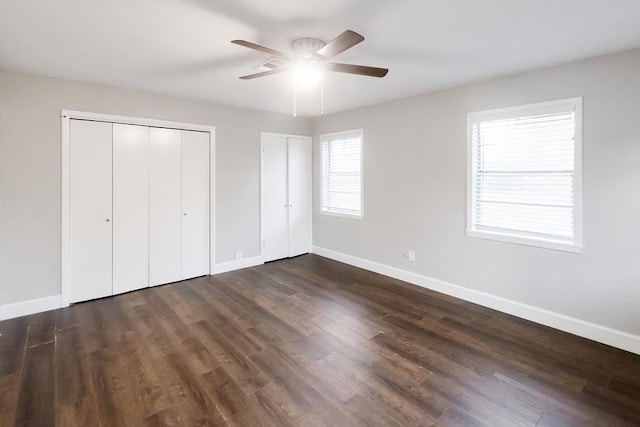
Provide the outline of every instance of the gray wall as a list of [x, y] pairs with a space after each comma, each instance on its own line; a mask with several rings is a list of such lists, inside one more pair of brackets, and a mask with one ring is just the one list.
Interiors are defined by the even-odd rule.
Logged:
[[135, 91], [110, 88], [4, 71], [0, 72], [0, 305], [60, 294], [61, 152], [60, 129], [60, 109], [68, 109], [212, 125], [216, 126], [217, 236], [217, 263], [235, 259], [235, 251], [242, 250], [245, 258], [260, 255], [259, 144], [259, 131], [310, 134], [310, 120], [306, 119], [223, 107], [210, 104]]
[[[640, 335], [640, 128], [640, 49], [627, 52], [517, 75], [320, 118], [314, 120], [314, 245], [399, 268], [634, 334]], [[465, 233], [466, 219], [466, 114], [470, 112], [569, 97], [584, 96], [583, 176], [584, 254], [577, 254], [467, 237]], [[319, 157], [318, 136], [322, 133], [364, 128], [364, 222], [319, 214]], [[401, 255], [409, 249], [416, 251], [417, 262], [409, 263]]]

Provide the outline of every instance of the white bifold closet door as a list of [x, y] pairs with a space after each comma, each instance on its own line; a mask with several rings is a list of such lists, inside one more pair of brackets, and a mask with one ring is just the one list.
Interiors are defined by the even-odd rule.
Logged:
[[182, 167], [182, 278], [185, 279], [209, 274], [209, 184], [210, 180], [209, 171], [209, 133], [192, 131], [182, 131], [181, 161]]
[[153, 286], [182, 280], [182, 192], [181, 177], [182, 173], [181, 150], [181, 131], [173, 129], [151, 128], [149, 132], [150, 140], [149, 172], [150, 178], [149, 201], [150, 206], [149, 215], [149, 285]]
[[262, 257], [264, 262], [295, 256], [310, 252], [311, 246], [311, 139], [276, 134], [262, 133], [261, 137], [262, 147], [262, 170], [261, 174], [262, 194]]
[[70, 254], [70, 302], [79, 302], [209, 274], [210, 229], [209, 196], [210, 133], [72, 119], [70, 123]]
[[149, 283], [149, 231], [148, 227], [149, 213], [149, 127], [123, 124], [113, 124], [113, 293], [117, 294], [147, 287]]
[[70, 182], [70, 236], [70, 302], [77, 302], [112, 295], [112, 125], [107, 123], [77, 120], [70, 120], [70, 168], [69, 172]]
[[150, 140], [149, 173], [150, 179], [149, 202], [149, 285], [154, 286], [208, 274], [209, 270], [209, 134], [204, 132], [183, 131], [171, 129], [151, 128], [149, 132]]
[[264, 262], [288, 257], [288, 193], [288, 143], [285, 137], [268, 134], [262, 134], [262, 177], [261, 181], [262, 189], [262, 237], [263, 241], [262, 256]]
[[311, 218], [312, 214], [311, 209], [311, 141], [307, 139], [295, 138], [288, 138], [288, 230], [288, 256], [291, 257], [310, 252], [311, 244]]

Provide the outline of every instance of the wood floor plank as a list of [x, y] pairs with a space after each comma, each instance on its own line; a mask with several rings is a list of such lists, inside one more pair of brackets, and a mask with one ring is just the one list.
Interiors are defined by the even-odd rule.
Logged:
[[9, 426], [13, 425], [17, 406], [20, 383], [20, 374], [17, 373], [12, 375], [8, 375], [0, 377], [0, 426]]
[[[370, 398], [370, 396], [358, 394], [345, 403], [345, 410], [352, 414], [357, 421], [357, 425], [368, 426], [377, 425], [393, 427], [399, 427], [407, 425], [395, 419], [393, 412], [389, 411], [381, 405], [374, 399]], [[436, 425], [436, 419], [430, 419], [422, 421], [421, 426], [432, 426]]]
[[237, 385], [233, 379], [223, 368], [219, 367], [214, 371], [208, 373], [202, 376], [204, 388], [216, 406], [217, 410], [221, 413], [226, 421], [233, 425], [252, 426], [264, 426], [271, 425], [271, 420], [268, 419], [253, 394], [245, 394], [241, 388]]
[[268, 324], [273, 328], [278, 330], [282, 334], [288, 336], [292, 339], [304, 336], [305, 334], [304, 330], [297, 329], [295, 325], [290, 324], [278, 317], [276, 313], [273, 313], [256, 302], [248, 298], [235, 288], [228, 286], [228, 284], [221, 284], [220, 287], [228, 297], [245, 307], [248, 312], [255, 323], [261, 323]]
[[29, 326], [29, 317], [21, 317], [0, 322], [0, 378], [18, 373], [21, 369], [26, 346]]
[[[447, 353], [440, 353], [437, 348], [422, 348], [414, 342], [401, 342], [385, 334], [374, 337], [381, 345], [414, 362], [434, 371], [434, 376], [427, 379], [422, 385], [431, 388], [435, 386], [435, 379], [439, 378], [438, 384], [442, 384], [446, 380], [447, 388], [437, 387], [438, 391], [445, 392], [453, 385], [459, 384], [471, 399], [478, 398], [480, 407], [489, 406], [495, 406], [497, 411], [502, 412], [525, 423], [530, 423], [538, 420], [542, 411], [530, 403], [511, 398], [510, 393], [504, 393], [489, 380], [479, 374], [480, 367], [462, 364], [456, 359], [448, 357]], [[451, 401], [462, 406], [459, 398], [453, 399], [452, 395], [448, 393], [447, 398]]]
[[185, 425], [202, 425], [205, 421], [209, 424], [217, 425], [221, 425], [227, 422], [220, 410], [206, 391], [206, 387], [201, 381], [196, 372], [192, 371], [179, 354], [173, 354], [168, 357], [168, 367], [172, 370], [175, 377], [182, 387], [181, 399], [174, 398], [181, 407], [187, 409], [186, 413], [181, 411]]
[[147, 427], [155, 427], [176, 426], [181, 425], [182, 421], [181, 417], [178, 411], [173, 406], [158, 412], [148, 417], [143, 420], [143, 425]]
[[56, 330], [59, 331], [78, 326], [89, 321], [90, 317], [89, 308], [91, 304], [74, 304], [68, 307], [53, 311]]
[[225, 370], [230, 373], [241, 388], [247, 393], [252, 393], [266, 386], [269, 382], [254, 365], [251, 360], [246, 357], [214, 327], [204, 321], [191, 325], [201, 339], [209, 343], [211, 351], [216, 360], [218, 360]]
[[191, 284], [192, 289], [204, 298], [208, 303], [200, 305], [200, 309], [204, 315], [205, 319], [214, 326], [219, 327], [232, 323], [239, 329], [245, 330], [256, 325], [260, 322], [252, 315], [251, 311], [252, 305], [248, 308], [232, 299], [228, 297], [224, 291], [218, 286], [216, 276], [207, 277], [207, 280]]
[[98, 425], [98, 420], [95, 399], [89, 378], [90, 374], [88, 362], [82, 351], [80, 328], [76, 326], [57, 332], [56, 339], [55, 359], [56, 365], [56, 425], [71, 425], [75, 423], [85, 425]]
[[269, 350], [265, 350], [252, 356], [252, 359], [262, 372], [266, 372], [272, 382], [279, 386], [294, 403], [298, 407], [311, 419], [319, 419], [329, 425], [348, 425], [350, 421], [352, 426], [356, 420], [345, 412], [341, 411], [339, 406], [332, 402], [330, 398], [319, 392], [317, 388], [313, 386], [313, 379], [308, 377], [308, 372], [292, 369], [295, 365], [288, 362]]
[[219, 330], [225, 338], [247, 358], [260, 351], [264, 348], [264, 344], [253, 335], [246, 330], [239, 328], [232, 324], [227, 324], [220, 327]]
[[173, 350], [168, 351], [172, 354], [181, 353], [182, 357], [189, 365], [193, 371], [199, 374], [210, 372], [220, 365], [219, 360], [203, 345], [190, 327], [184, 323], [176, 314], [167, 313], [157, 318], [157, 323], [163, 330], [162, 339], [164, 343], [169, 343]]
[[184, 288], [188, 288], [188, 284], [184, 282], [180, 282], [167, 286], [160, 286], [157, 288], [159, 296], [164, 299], [167, 304], [172, 310], [164, 314], [176, 316], [184, 323], [194, 323], [205, 318], [199, 306], [205, 302], [196, 299], [197, 303], [196, 305], [189, 302], [194, 300], [194, 296], [189, 296], [189, 299], [185, 299], [182, 295], [190, 295], [187, 290], [178, 290]]
[[157, 368], [164, 369], [164, 367], [159, 367], [149, 355], [148, 350], [144, 343], [139, 340], [135, 333], [129, 332], [123, 344], [127, 357], [126, 369], [130, 386], [134, 393], [138, 411], [141, 412], [143, 418], [164, 410], [171, 406], [172, 402], [170, 397], [164, 387], [161, 376]]
[[351, 360], [337, 353], [330, 356], [331, 366], [341, 377], [349, 378], [358, 389], [361, 396], [365, 397], [371, 406], [381, 407], [390, 413], [392, 418], [402, 425], [418, 426], [434, 424], [436, 418], [429, 413], [429, 407], [422, 402], [414, 399], [407, 394], [407, 389], [394, 378], [388, 374], [370, 371], [367, 365]]
[[503, 393], [528, 403], [542, 410], [546, 414], [552, 414], [579, 425], [623, 425], [627, 424], [617, 416], [616, 412], [610, 413], [605, 412], [597, 405], [593, 406], [585, 403], [584, 396], [580, 393], [569, 394], [565, 391], [558, 391], [546, 384], [537, 382], [532, 383], [528, 381], [524, 383], [496, 372], [495, 377], [499, 381], [495, 384]]
[[121, 426], [203, 425], [208, 426], [485, 426], [617, 426], [640, 425], [640, 356], [587, 340], [380, 275], [314, 255], [307, 255], [232, 272], [198, 278], [74, 305], [64, 309], [0, 322], [0, 425]]
[[128, 419], [128, 414], [132, 412], [132, 396], [127, 383], [126, 371], [123, 367], [124, 361], [119, 359], [117, 352], [109, 347], [90, 353], [88, 357], [91, 375], [91, 381], [95, 398], [97, 414], [100, 425], [115, 426], [133, 425], [142, 421], [142, 414], [133, 419]]
[[275, 421], [274, 425], [281, 426], [305, 426], [311, 427], [327, 425], [318, 418], [312, 414], [306, 412], [296, 404], [292, 398], [288, 395], [283, 386], [272, 382], [264, 388], [256, 392], [254, 395], [263, 412], [269, 414], [270, 419]]
[[19, 426], [55, 426], [55, 365], [54, 361], [55, 349], [55, 342], [44, 343], [27, 349], [25, 354], [24, 365], [20, 383], [14, 425]]
[[39, 313], [29, 317], [29, 330], [27, 342], [27, 347], [32, 347], [55, 341], [55, 311], [47, 311], [47, 312]]
[[312, 372], [315, 377], [323, 378], [324, 387], [328, 390], [328, 395], [331, 395], [341, 403], [346, 403], [360, 395], [362, 390], [357, 381], [353, 372], [349, 372], [347, 366], [337, 366], [335, 353], [331, 353], [325, 357], [314, 362], [308, 364], [307, 368]]
[[444, 427], [489, 427], [488, 425], [483, 423], [477, 419], [471, 414], [457, 407], [451, 407], [439, 420], [439, 424]]
[[351, 280], [345, 280], [344, 276], [337, 274], [334, 276], [329, 276], [327, 270], [323, 270], [321, 274], [293, 267], [286, 264], [280, 264], [277, 270], [277, 274], [287, 276], [286, 283], [299, 287], [309, 295], [314, 296], [324, 302], [322, 305], [329, 303], [334, 307], [342, 309], [348, 315], [359, 317], [369, 314], [375, 316], [383, 316], [395, 311], [395, 309], [381, 304], [355, 293], [344, 292], [340, 289], [346, 289], [352, 284]]
[[350, 329], [333, 322], [327, 322], [323, 325], [327, 333], [317, 335], [317, 339], [321, 341], [335, 352], [359, 364], [365, 366], [377, 375], [382, 375], [400, 382], [404, 382], [408, 386], [417, 385], [432, 373], [413, 361], [402, 358], [395, 352], [387, 348], [375, 344], [375, 339], [365, 339]]

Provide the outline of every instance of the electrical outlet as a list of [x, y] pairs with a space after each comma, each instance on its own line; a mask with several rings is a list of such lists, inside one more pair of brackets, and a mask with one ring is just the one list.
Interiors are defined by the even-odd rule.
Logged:
[[407, 258], [409, 262], [415, 262], [415, 252], [413, 251], [408, 251], [408, 255]]
[[242, 251], [236, 251], [236, 260], [241, 260], [243, 257], [243, 255]]

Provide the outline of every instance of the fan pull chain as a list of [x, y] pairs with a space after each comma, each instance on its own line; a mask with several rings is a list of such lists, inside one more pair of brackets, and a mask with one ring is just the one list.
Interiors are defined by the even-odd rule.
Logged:
[[324, 79], [322, 79], [321, 82], [321, 116], [325, 115], [324, 114]]
[[293, 117], [296, 117], [297, 115], [297, 83], [298, 82], [294, 81], [293, 100]]

